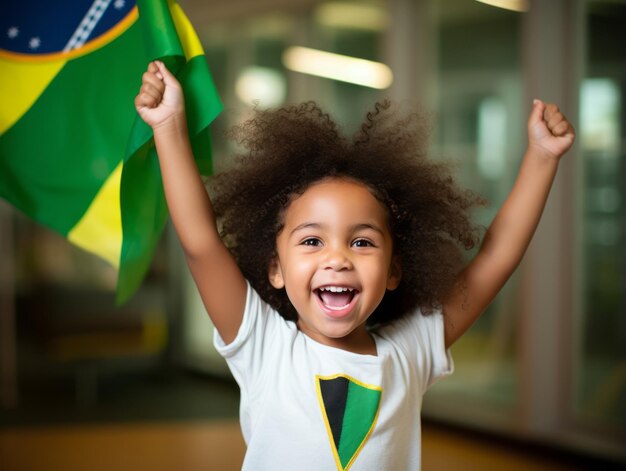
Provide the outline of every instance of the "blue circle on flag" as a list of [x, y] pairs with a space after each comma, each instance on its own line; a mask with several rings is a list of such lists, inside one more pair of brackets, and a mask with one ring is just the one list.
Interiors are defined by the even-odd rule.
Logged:
[[67, 53], [80, 48], [104, 34], [124, 19], [135, 6], [135, 0], [13, 0], [0, 2], [0, 48], [12, 53], [35, 56], [41, 54]]

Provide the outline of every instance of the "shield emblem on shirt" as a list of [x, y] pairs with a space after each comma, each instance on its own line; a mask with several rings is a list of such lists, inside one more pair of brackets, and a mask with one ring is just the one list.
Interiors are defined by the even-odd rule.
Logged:
[[382, 388], [377, 386], [368, 385], [346, 375], [339, 374], [326, 377], [316, 376], [316, 384], [319, 403], [325, 423], [338, 471], [345, 471], [349, 469], [370, 436], [375, 426], [379, 411]]

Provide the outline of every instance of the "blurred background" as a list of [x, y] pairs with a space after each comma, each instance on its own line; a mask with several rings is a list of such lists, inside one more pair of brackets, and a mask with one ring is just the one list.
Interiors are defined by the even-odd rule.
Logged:
[[[457, 372], [427, 393], [423, 411], [425, 469], [542, 469], [603, 469], [626, 466], [626, 56], [626, 0], [499, 0], [485, 3], [472, 0], [178, 0], [200, 36], [225, 109], [212, 126], [217, 170], [227, 168], [232, 147], [222, 133], [247, 115], [256, 102], [262, 107], [315, 99], [352, 133], [376, 101], [388, 97], [404, 105], [426, 109], [432, 118], [431, 155], [455, 161], [462, 183], [489, 198], [490, 205], [475, 215], [486, 226], [510, 190], [525, 148], [527, 117], [534, 97], [558, 103], [578, 131], [575, 148], [565, 157], [539, 229], [523, 263], [485, 315], [453, 348]], [[146, 282], [128, 304], [116, 308], [114, 298], [116, 272], [105, 263], [69, 244], [65, 238], [37, 225], [0, 200], [0, 469], [84, 469], [93, 459], [121, 469], [239, 469], [244, 450], [237, 423], [239, 393], [223, 362], [212, 349], [212, 328], [198, 298], [171, 228], [167, 228]], [[367, 67], [368, 83], [353, 77], [356, 67]], [[522, 456], [544, 460], [524, 462]]]

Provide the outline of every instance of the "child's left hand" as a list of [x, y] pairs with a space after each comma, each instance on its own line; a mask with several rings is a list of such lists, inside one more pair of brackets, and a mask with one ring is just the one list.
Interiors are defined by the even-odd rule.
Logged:
[[546, 104], [540, 100], [535, 100], [533, 106], [528, 123], [529, 148], [532, 148], [548, 157], [552, 157], [558, 159], [569, 150], [573, 143], [575, 138], [575, 132], [572, 126], [563, 115], [555, 104]]

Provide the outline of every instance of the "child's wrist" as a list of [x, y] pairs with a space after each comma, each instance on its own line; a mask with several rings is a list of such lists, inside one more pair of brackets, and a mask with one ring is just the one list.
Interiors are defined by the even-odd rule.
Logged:
[[548, 149], [538, 144], [529, 143], [525, 154], [537, 159], [548, 162], [553, 162], [557, 164], [559, 163], [561, 155], [557, 155]]
[[538, 143], [529, 142], [526, 152], [531, 153], [541, 158], [548, 159], [553, 159], [557, 161], [561, 159], [561, 155], [557, 154], [550, 149]]
[[187, 132], [187, 124], [186, 117], [184, 111], [180, 111], [182, 112], [172, 114], [172, 115], [161, 122], [156, 124], [152, 128], [154, 134], [166, 134], [177, 133], [182, 132], [186, 134]]

